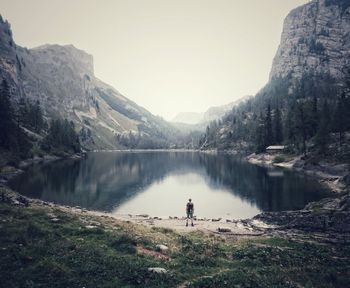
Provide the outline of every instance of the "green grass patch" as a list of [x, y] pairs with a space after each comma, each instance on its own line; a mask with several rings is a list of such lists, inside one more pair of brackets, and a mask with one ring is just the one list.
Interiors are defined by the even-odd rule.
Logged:
[[[256, 240], [230, 241], [196, 232], [191, 234], [181, 235], [169, 229], [159, 228], [151, 229], [133, 224], [112, 222], [90, 215], [72, 215], [47, 207], [37, 207], [19, 208], [0, 203], [0, 283], [4, 287], [176, 287], [184, 282], [189, 287], [350, 287], [350, 248], [346, 246], [323, 245], [297, 242], [279, 238], [260, 238]], [[138, 252], [138, 246], [156, 252], [156, 244], [166, 244], [169, 248], [167, 255], [171, 261]], [[148, 267], [163, 267], [169, 272], [165, 274], [156, 274], [148, 271]], [[87, 228], [89, 221], [101, 223], [95, 227]], [[56, 222], [51, 221], [50, 213], [55, 214], [60, 221]]]

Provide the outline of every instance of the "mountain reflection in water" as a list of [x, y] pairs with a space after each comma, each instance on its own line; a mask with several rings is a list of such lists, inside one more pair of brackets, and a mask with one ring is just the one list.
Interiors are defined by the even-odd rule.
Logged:
[[250, 217], [262, 211], [276, 211], [301, 209], [309, 202], [319, 200], [329, 194], [314, 180], [291, 171], [276, 169], [269, 169], [250, 164], [245, 161], [234, 156], [223, 154], [216, 155], [194, 152], [99, 152], [88, 153], [86, 159], [74, 160], [65, 160], [42, 164], [34, 165], [10, 183], [13, 188], [25, 195], [32, 197], [65, 205], [85, 207], [89, 209], [122, 214], [134, 214], [145, 213], [155, 216], [180, 216], [184, 214], [184, 207], [188, 198], [193, 198], [195, 205], [195, 214], [204, 217], [219, 217], [242, 218]]

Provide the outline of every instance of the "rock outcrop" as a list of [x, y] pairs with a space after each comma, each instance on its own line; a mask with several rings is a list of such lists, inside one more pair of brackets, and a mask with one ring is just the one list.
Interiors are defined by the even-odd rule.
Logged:
[[344, 78], [349, 76], [350, 52], [350, 1], [346, 0], [314, 0], [291, 11], [285, 20], [279, 48], [273, 62], [272, 69], [270, 73], [270, 80], [279, 77], [285, 77], [289, 76], [295, 79], [300, 79], [306, 73], [311, 73], [312, 75], [321, 74], [329, 75], [341, 83]]

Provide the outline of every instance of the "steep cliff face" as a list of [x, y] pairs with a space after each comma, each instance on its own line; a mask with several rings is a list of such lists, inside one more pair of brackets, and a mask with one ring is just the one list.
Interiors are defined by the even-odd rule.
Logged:
[[[290, 150], [296, 153], [307, 153], [309, 148], [318, 158], [320, 154], [331, 155], [341, 155], [338, 159], [343, 159], [348, 152], [348, 143], [344, 143], [342, 152], [331, 147], [339, 147], [344, 134], [350, 130], [350, 0], [314, 0], [291, 11], [285, 19], [281, 41], [273, 62], [268, 83], [251, 99], [240, 105], [230, 113], [223, 117], [221, 123], [209, 125], [206, 131], [206, 135], [201, 139], [201, 148], [233, 149], [248, 152], [262, 152], [270, 145], [286, 144]], [[338, 134], [338, 141], [333, 137]]]
[[295, 79], [300, 79], [305, 73], [316, 74], [328, 74], [333, 78], [341, 82], [346, 75], [345, 71], [350, 63], [350, 0], [314, 0], [306, 4], [291, 11], [285, 20], [279, 48], [273, 62], [272, 69], [270, 75], [270, 80], [279, 77], [284, 77], [289, 76]]
[[[142, 137], [160, 142], [164, 145], [173, 128], [167, 123], [136, 104], [122, 95], [112, 87], [102, 82], [94, 76], [93, 59], [91, 55], [70, 45], [65, 46], [55, 45], [46, 45], [31, 49], [22, 48], [14, 43], [9, 23], [0, 19], [0, 79], [7, 79], [11, 87], [13, 103], [15, 103], [22, 97], [34, 101], [39, 100], [47, 119], [56, 117], [67, 118], [74, 121], [78, 130], [85, 130], [91, 139], [85, 144], [91, 148], [119, 148], [123, 145], [120, 140], [121, 138]], [[124, 144], [129, 142], [124, 140]]]

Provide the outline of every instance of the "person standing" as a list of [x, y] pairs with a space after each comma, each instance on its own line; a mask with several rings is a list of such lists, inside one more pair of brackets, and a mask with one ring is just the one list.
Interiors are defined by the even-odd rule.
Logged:
[[194, 226], [193, 221], [194, 205], [191, 199], [189, 199], [188, 203], [186, 205], [186, 212], [187, 216], [186, 221], [186, 228], [188, 225], [188, 220], [191, 219], [191, 226]]

